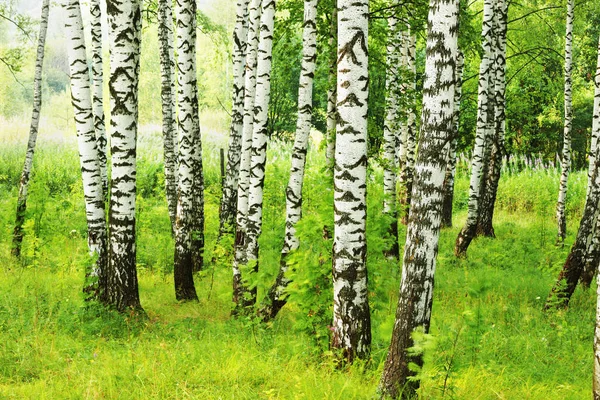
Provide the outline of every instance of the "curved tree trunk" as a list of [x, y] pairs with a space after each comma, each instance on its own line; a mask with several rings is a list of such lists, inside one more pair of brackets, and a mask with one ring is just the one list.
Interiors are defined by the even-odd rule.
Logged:
[[86, 282], [84, 290], [96, 299], [101, 297], [106, 288], [106, 280], [105, 270], [107, 250], [107, 239], [104, 198], [101, 169], [99, 161], [98, 146], [95, 133], [93, 108], [82, 18], [79, 0], [69, 0], [66, 4], [67, 19], [65, 25], [66, 36], [68, 40], [68, 52], [71, 88], [71, 95], [74, 111], [77, 134], [88, 230], [88, 246], [90, 255], [97, 256], [96, 267], [86, 273], [87, 277], [97, 278], [97, 282]]
[[[600, 135], [600, 42], [599, 40], [598, 55], [598, 65], [595, 80], [596, 87], [595, 91], [594, 112], [592, 131], [592, 151], [589, 158], [590, 164], [588, 171], [588, 186], [584, 210], [575, 241], [555, 284], [550, 293], [545, 305], [545, 309], [558, 308], [567, 306], [574, 291], [586, 264], [591, 264], [590, 257], [590, 248], [599, 228], [598, 224], [600, 216], [600, 157], [598, 157], [598, 139]], [[594, 266], [598, 268], [597, 261]]]
[[177, 171], [177, 130], [175, 117], [176, 101], [175, 74], [175, 67], [173, 41], [173, 23], [172, 2], [169, 0], [159, 0], [158, 9], [159, 26], [158, 31], [160, 47], [161, 86], [163, 147], [164, 161], [165, 190], [172, 232], [174, 235], [175, 229], [175, 225], [177, 205], [177, 184], [178, 180]]
[[431, 0], [429, 9], [425, 75], [423, 90], [423, 105], [419, 154], [415, 170], [416, 177], [413, 189], [413, 201], [408, 221], [401, 286], [390, 348], [379, 387], [381, 394], [393, 398], [415, 398], [418, 381], [408, 380], [414, 373], [409, 370], [409, 363], [423, 364], [422, 355], [410, 355], [408, 349], [414, 345], [411, 334], [417, 330], [428, 333], [430, 324], [433, 298], [434, 279], [444, 192], [443, 182], [446, 171], [446, 154], [443, 150], [451, 138], [453, 127], [454, 85], [456, 70], [459, 0]]
[[42, 102], [42, 76], [45, 42], [48, 24], [49, 4], [49, 0], [44, 0], [42, 6], [40, 28], [38, 39], [34, 77], [33, 108], [26, 154], [20, 180], [16, 211], [15, 227], [14, 227], [11, 252], [13, 256], [19, 257], [21, 252], [21, 247], [24, 234], [23, 227], [25, 220], [29, 182], [37, 138]]
[[193, 279], [195, 252], [194, 236], [198, 234], [196, 230], [196, 195], [199, 188], [196, 185], [196, 175], [199, 161], [201, 162], [199, 129], [196, 66], [196, 0], [177, 0], [176, 6], [177, 32], [177, 45], [178, 55], [177, 59], [178, 97], [178, 124], [180, 133], [179, 150], [179, 161], [178, 194], [175, 239], [174, 272], [175, 293], [177, 300], [198, 300]]
[[287, 258], [288, 254], [299, 247], [299, 240], [296, 235], [296, 225], [302, 214], [302, 192], [309, 136], [311, 128], [313, 83], [316, 66], [316, 57], [317, 35], [316, 26], [317, 0], [304, 0], [303, 46], [303, 54], [298, 95], [298, 112], [296, 136], [292, 153], [290, 177], [286, 191], [286, 227], [283, 247], [281, 252], [280, 267], [275, 283], [269, 290], [265, 304], [260, 313], [264, 320], [272, 319], [286, 303], [284, 292], [289, 282], [285, 275], [289, 267]]
[[371, 328], [368, 298], [366, 255], [366, 210], [367, 139], [368, 79], [368, 15], [369, 5], [367, 0], [338, 0], [338, 59], [337, 68], [338, 117], [337, 121], [334, 178], [334, 210], [333, 275], [333, 300], [332, 347], [341, 350], [344, 358], [351, 363], [355, 357], [364, 359], [369, 357], [371, 342]]
[[495, 237], [493, 225], [493, 217], [504, 152], [505, 118], [505, 95], [506, 81], [505, 77], [506, 61], [506, 38], [508, 14], [508, 2], [504, 0], [498, 0], [496, 4], [495, 18], [496, 22], [494, 32], [495, 59], [492, 78], [493, 88], [490, 93], [493, 97], [494, 111], [490, 135], [490, 155], [488, 167], [485, 177], [485, 183], [480, 205], [477, 234], [489, 237]]
[[222, 186], [222, 194], [220, 206], [220, 217], [219, 236], [232, 232], [235, 226], [235, 221], [237, 201], [237, 191], [240, 163], [240, 156], [243, 125], [244, 103], [245, 61], [245, 54], [248, 30], [246, 15], [248, 10], [249, 0], [238, 0], [236, 11], [236, 22], [233, 34], [233, 78], [232, 115], [228, 147], [226, 171]]
[[460, 105], [462, 94], [462, 85], [464, 61], [464, 55], [459, 49], [457, 55], [455, 83], [454, 112], [452, 125], [453, 129], [448, 151], [448, 162], [444, 182], [444, 195], [441, 227], [452, 227], [453, 202], [455, 177], [457, 158], [457, 150], [460, 122]]
[[244, 109], [240, 164], [237, 194], [236, 233], [234, 245], [233, 276], [233, 302], [236, 308], [234, 313], [242, 309], [249, 304], [245, 299], [246, 288], [242, 281], [241, 266], [247, 265], [247, 223], [250, 168], [254, 113], [254, 105], [256, 89], [256, 77], [261, 9], [262, 0], [251, 0], [249, 7], [249, 24], [247, 41], [246, 66], [244, 89]]
[[110, 52], [110, 76], [109, 83], [111, 114], [111, 171], [109, 225], [109, 257], [107, 275], [106, 303], [122, 311], [129, 309], [141, 309], [139, 297], [136, 263], [135, 207], [136, 203], [136, 149], [138, 110], [138, 83], [140, 60], [141, 28], [141, 12], [139, 0], [107, 0]]
[[563, 243], [566, 236], [566, 228], [565, 205], [568, 179], [571, 163], [571, 149], [572, 111], [572, 80], [571, 76], [572, 70], [572, 45], [574, 10], [574, 0], [568, 0], [567, 5], [567, 14], [565, 44], [565, 52], [564, 79], [565, 83], [564, 88], [564, 122], [563, 145], [561, 164], [562, 173], [561, 175], [557, 207], [558, 243]]
[[482, 29], [482, 37], [483, 57], [481, 61], [479, 72], [478, 102], [477, 123], [475, 142], [473, 150], [470, 183], [467, 221], [458, 236], [455, 245], [454, 252], [457, 257], [464, 257], [469, 246], [476, 233], [479, 216], [479, 209], [482, 190], [482, 184], [485, 168], [484, 162], [488, 130], [490, 77], [493, 65], [492, 57], [493, 53], [492, 45], [494, 18], [494, 8], [491, 0], [485, 0]]
[[328, 84], [327, 101], [327, 137], [326, 158], [329, 166], [333, 166], [335, 153], [335, 132], [337, 120], [337, 58], [336, 54], [337, 38], [337, 9], [335, 6], [331, 12], [329, 45], [332, 53], [330, 63]]
[[92, 91], [93, 95], [92, 100], [95, 132], [97, 144], [98, 158], [101, 174], [103, 192], [105, 199], [108, 197], [107, 155], [107, 137], [105, 123], [105, 118], [103, 104], [103, 67], [102, 44], [102, 17], [101, 13], [100, 0], [90, 0], [90, 16], [92, 61], [91, 65], [92, 79]]
[[401, 95], [400, 91], [398, 67], [402, 54], [403, 39], [396, 16], [389, 16], [388, 21], [387, 54], [386, 71], [386, 105], [383, 136], [383, 156], [384, 176], [383, 180], [384, 196], [383, 212], [392, 219], [389, 233], [393, 240], [392, 246], [385, 251], [386, 256], [397, 260], [399, 256], [398, 235], [398, 218], [396, 200], [396, 186], [397, 182], [396, 171], [396, 145], [398, 141], [399, 115], [398, 97]]

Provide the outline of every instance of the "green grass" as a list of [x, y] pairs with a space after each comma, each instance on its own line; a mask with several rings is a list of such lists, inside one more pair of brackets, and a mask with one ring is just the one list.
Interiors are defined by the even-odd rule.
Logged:
[[[292, 300], [277, 319], [266, 326], [251, 319], [231, 320], [231, 282], [230, 259], [218, 252], [216, 262], [196, 277], [199, 303], [175, 302], [172, 275], [172, 243], [162, 185], [160, 142], [155, 133], [145, 133], [140, 142], [138, 209], [138, 259], [141, 300], [149, 319], [121, 315], [85, 304], [81, 292], [86, 255], [84, 210], [75, 149], [69, 144], [41, 141], [35, 164], [22, 261], [16, 262], [9, 255], [17, 181], [23, 152], [22, 142], [12, 141], [0, 149], [0, 398], [30, 399], [187, 399], [373, 399], [389, 343], [400, 278], [400, 268], [382, 257], [380, 250], [385, 244], [384, 228], [387, 223], [380, 213], [381, 171], [375, 166], [369, 188], [369, 260], [373, 325], [372, 362], [338, 370], [327, 347], [330, 306], [328, 244], [320, 241], [322, 226], [331, 224], [331, 192], [324, 176], [322, 155], [310, 151], [305, 194], [305, 220], [298, 229], [304, 240], [296, 257], [299, 273]], [[426, 364], [421, 373], [423, 399], [589, 399], [591, 388], [595, 293], [578, 290], [568, 310], [551, 315], [542, 314], [542, 304], [569, 249], [554, 247], [556, 231], [553, 214], [558, 175], [555, 171], [527, 170], [501, 179], [495, 225], [498, 239], [475, 239], [466, 260], [455, 260], [451, 250], [460, 225], [464, 222], [468, 182], [464, 166], [457, 179], [455, 228], [442, 231], [431, 332], [416, 343], [425, 353]], [[277, 271], [282, 240], [290, 146], [272, 142], [269, 149], [260, 271], [253, 279], [262, 294], [270, 286]], [[205, 143], [207, 260], [211, 259], [218, 224], [219, 178], [216, 144]], [[585, 172], [573, 173], [568, 200], [569, 230], [568, 244], [572, 243], [585, 195]]]

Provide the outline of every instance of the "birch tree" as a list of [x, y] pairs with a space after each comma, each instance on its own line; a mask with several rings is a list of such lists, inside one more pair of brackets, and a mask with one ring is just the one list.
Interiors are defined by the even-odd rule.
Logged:
[[565, 205], [568, 179], [571, 163], [571, 142], [572, 120], [573, 116], [572, 107], [572, 42], [573, 30], [574, 8], [574, 0], [567, 0], [567, 16], [566, 25], [565, 48], [564, 81], [564, 120], [563, 145], [561, 163], [561, 174], [556, 215], [557, 215], [558, 233], [557, 242], [563, 243], [566, 236], [566, 226]]
[[237, 191], [240, 163], [240, 156], [243, 125], [244, 103], [245, 61], [245, 55], [247, 39], [248, 23], [246, 16], [248, 10], [249, 0], [238, 0], [236, 10], [236, 22], [233, 34], [233, 85], [231, 122], [227, 158], [227, 165], [222, 187], [222, 194], [220, 208], [220, 235], [226, 231], [230, 231], [234, 228], [237, 202]]
[[[585, 204], [579, 227], [575, 241], [566, 260], [554, 286], [549, 295], [545, 305], [545, 309], [559, 308], [567, 306], [591, 254], [590, 248], [594, 239], [597, 235], [600, 212], [598, 205], [600, 201], [600, 157], [598, 157], [598, 140], [600, 136], [600, 40], [598, 50], [598, 62], [595, 79], [594, 109], [592, 131], [592, 151], [589, 158], [590, 165], [588, 171], [588, 186]], [[596, 353], [595, 362], [598, 362], [597, 356], [599, 351], [595, 340], [595, 349]], [[594, 380], [595, 384], [598, 371], [595, 364]], [[596, 341], [598, 336], [598, 326], [596, 331]], [[594, 391], [600, 387], [595, 386]], [[597, 262], [594, 267], [598, 268]]]
[[333, 262], [333, 300], [332, 347], [341, 350], [344, 358], [351, 363], [355, 357], [367, 358], [370, 352], [371, 338], [371, 327], [368, 297], [366, 255], [366, 193], [367, 147], [368, 73], [368, 25], [369, 5], [367, 0], [337, 0], [338, 16], [337, 106], [337, 120], [334, 177], [334, 237], [332, 258]]
[[482, 40], [483, 56], [480, 65], [479, 74], [477, 120], [476, 134], [471, 164], [471, 169], [467, 221], [457, 237], [454, 250], [455, 256], [464, 257], [469, 246], [476, 233], [479, 216], [479, 211], [482, 189], [482, 182], [485, 170], [484, 164], [486, 145], [488, 139], [489, 117], [489, 102], [490, 78], [493, 65], [493, 44], [494, 6], [492, 0], [485, 0], [484, 5], [482, 29]]
[[261, 0], [251, 0], [249, 7], [249, 24], [247, 40], [246, 65], [244, 88], [244, 111], [242, 135], [240, 167], [237, 192], [236, 234], [234, 245], [233, 278], [233, 302], [238, 310], [247, 305], [244, 299], [246, 289], [243, 283], [240, 266], [247, 265], [247, 226], [248, 198], [253, 127], [255, 94], [256, 92], [257, 62], [261, 9]]
[[460, 105], [462, 94], [462, 87], [464, 60], [464, 55], [459, 49], [457, 55], [455, 83], [454, 110], [454, 114], [452, 124], [453, 130], [448, 148], [448, 163], [444, 180], [444, 195], [442, 215], [442, 227], [452, 227], [453, 202], [454, 194], [454, 187], [457, 159], [457, 149], [459, 133], [460, 119]]
[[409, 106], [406, 111], [407, 116], [406, 127], [406, 133], [403, 142], [405, 148], [400, 171], [400, 185], [402, 189], [402, 195], [399, 202], [403, 205], [402, 218], [402, 222], [406, 225], [408, 218], [411, 200], [417, 139], [417, 132], [415, 108], [416, 106], [415, 98], [416, 88], [416, 64], [415, 60], [416, 48], [416, 36], [411, 30], [410, 25], [407, 25], [407, 30], [405, 34], [405, 41], [406, 67], [410, 77], [410, 82], [407, 86], [406, 92], [409, 98]]
[[98, 158], [100, 167], [103, 191], [105, 199], [108, 194], [107, 155], [107, 138], [105, 124], [103, 93], [103, 67], [102, 44], [102, 17], [100, 4], [100, 0], [90, 0], [90, 18], [92, 61], [91, 65], [92, 81], [92, 100], [95, 132], [97, 144]]
[[93, 112], [93, 107], [82, 17], [79, 0], [69, 0], [65, 5], [66, 17], [65, 32], [68, 43], [68, 53], [72, 106], [73, 104], [77, 135], [88, 231], [88, 246], [90, 255], [97, 257], [95, 268], [87, 272], [87, 276], [96, 277], [97, 281], [83, 288], [98, 299], [106, 289], [106, 276], [107, 238], [104, 195], [102, 181], [102, 176], [95, 127], [95, 116]]
[[[263, 4], [260, 25], [260, 37], [259, 41], [256, 84], [256, 91], [254, 107], [254, 117], [251, 154], [248, 199], [247, 228], [247, 266], [251, 267], [254, 272], [258, 271], [259, 239], [262, 232], [263, 191], [266, 165], [268, 110], [270, 98], [270, 82], [272, 58], [273, 34], [275, 10], [276, 6], [275, 0], [265, 0]], [[256, 288], [251, 288], [248, 300], [250, 304], [255, 304], [257, 295]]]
[[409, 355], [408, 349], [413, 346], [412, 334], [417, 330], [428, 334], [431, 318], [435, 270], [440, 228], [444, 190], [443, 184], [446, 171], [446, 154], [443, 150], [452, 135], [454, 115], [454, 85], [456, 69], [459, 0], [430, 0], [425, 71], [419, 152], [415, 170], [415, 184], [413, 188], [413, 200], [408, 220], [407, 232], [399, 297], [391, 343], [379, 387], [381, 394], [395, 398], [413, 398], [419, 383], [408, 379], [413, 373], [409, 369], [409, 363], [423, 364], [422, 355]]
[[265, 320], [274, 318], [282, 307], [286, 304], [284, 292], [289, 282], [285, 275], [289, 267], [288, 262], [288, 254], [298, 249], [300, 241], [296, 235], [296, 226], [302, 215], [302, 193], [308, 144], [311, 127], [313, 82], [316, 65], [317, 32], [316, 28], [317, 0], [304, 0], [303, 38], [303, 53], [298, 94], [298, 113], [296, 133], [292, 152], [290, 176], [286, 191], [286, 224], [283, 248], [281, 252], [280, 267], [275, 283], [269, 290], [265, 304], [261, 311], [261, 315]]
[[[194, 264], [198, 255], [194, 236], [201, 235], [202, 227], [196, 225], [198, 201], [203, 200], [195, 198], [197, 194], [202, 196], [202, 188], [198, 184], [198, 165], [201, 161], [200, 135], [198, 115], [198, 102], [196, 68], [196, 0], [177, 0], [176, 4], [177, 34], [178, 108], [178, 125], [180, 133], [179, 150], [178, 193], [175, 238], [174, 273], [175, 292], [177, 300], [198, 300], [193, 280]], [[202, 226], [204, 221], [199, 221]]]
[[141, 28], [141, 12], [139, 0], [107, 0], [110, 52], [110, 76], [109, 83], [111, 118], [111, 188], [109, 219], [109, 257], [107, 275], [106, 303], [119, 310], [134, 309], [141, 309], [139, 298], [136, 262], [135, 212], [136, 208], [136, 150], [138, 107], [138, 90], [140, 58]]
[[37, 139], [42, 101], [42, 75], [44, 56], [46, 33], [47, 33], [49, 9], [49, 0], [42, 1], [41, 17], [37, 47], [33, 86], [33, 107], [26, 153], [23, 167], [19, 184], [19, 189], [17, 201], [15, 225], [13, 232], [12, 247], [11, 252], [15, 257], [19, 257], [21, 252], [21, 247], [24, 234], [23, 226], [25, 221], [29, 183], [33, 160]]
[[494, 16], [495, 23], [493, 43], [494, 49], [494, 60], [490, 78], [491, 85], [490, 90], [490, 96], [493, 100], [493, 104], [488, 115], [494, 114], [488, 122], [489, 128], [489, 138], [488, 142], [489, 152], [489, 159], [484, 179], [478, 218], [477, 234], [489, 237], [495, 237], [495, 232], [493, 226], [493, 217], [504, 152], [504, 140], [506, 119], [505, 114], [505, 97], [506, 81], [505, 77], [506, 63], [506, 38], [508, 14], [508, 2], [504, 0], [496, 0]]
[[158, 30], [160, 49], [161, 87], [162, 121], [163, 149], [164, 159], [165, 190], [172, 232], [175, 233], [175, 224], [177, 205], [177, 184], [178, 180], [177, 169], [177, 130], [175, 114], [176, 102], [175, 73], [175, 66], [173, 42], [173, 21], [172, 2], [168, 0], [159, 0], [158, 7], [158, 19], [159, 23]]
[[402, 34], [396, 15], [391, 15], [388, 19], [387, 53], [386, 68], [386, 101], [383, 139], [383, 143], [384, 189], [384, 197], [383, 212], [392, 218], [392, 222], [389, 231], [393, 241], [392, 247], [385, 252], [389, 257], [397, 259], [399, 255], [398, 236], [398, 218], [396, 206], [396, 187], [397, 183], [396, 170], [396, 146], [398, 141], [399, 113], [398, 96], [400, 96], [399, 73], [398, 68], [403, 46]]
[[331, 48], [332, 57], [331, 55], [328, 79], [327, 104], [327, 119], [326, 121], [327, 137], [326, 158], [328, 162], [328, 165], [333, 165], [335, 150], [335, 131], [336, 127], [337, 99], [337, 58], [336, 54], [337, 40], [337, 8], [333, 7], [330, 18], [330, 32], [329, 45]]

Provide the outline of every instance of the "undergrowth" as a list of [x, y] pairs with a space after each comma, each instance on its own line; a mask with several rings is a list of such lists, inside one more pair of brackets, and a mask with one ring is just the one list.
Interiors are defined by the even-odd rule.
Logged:
[[[87, 257], [85, 216], [76, 152], [72, 145], [45, 143], [36, 154], [22, 259], [18, 262], [10, 257], [10, 242], [23, 147], [11, 143], [0, 149], [0, 398], [71, 399], [89, 398], [308, 399], [373, 399], [387, 351], [394, 321], [401, 267], [382, 255], [390, 240], [386, 232], [390, 222], [382, 214], [381, 170], [374, 164], [370, 170], [368, 216], [368, 260], [373, 342], [371, 362], [337, 370], [328, 345], [331, 319], [331, 255], [333, 220], [331, 183], [322, 155], [311, 149], [304, 192], [304, 216], [298, 226], [301, 248], [290, 256], [292, 267], [289, 301], [276, 320], [265, 325], [252, 318], [231, 319], [231, 240], [226, 239], [216, 247], [220, 179], [216, 146], [206, 143], [204, 161], [206, 177], [206, 269], [196, 276], [199, 303], [175, 302], [172, 275], [173, 246], [163, 189], [162, 159], [157, 136], [141, 137], [138, 177], [138, 267], [141, 300], [149, 318], [142, 320], [100, 308], [83, 301], [81, 290]], [[497, 239], [476, 238], [465, 261], [454, 258], [451, 247], [465, 218], [468, 182], [465, 169], [458, 171], [455, 204], [455, 227], [441, 232], [431, 333], [417, 336], [415, 350], [425, 353], [425, 366], [419, 373], [422, 399], [581, 399], [590, 397], [595, 293], [577, 290], [569, 309], [548, 316], [540, 310], [569, 249], [554, 247], [556, 228], [552, 217], [559, 174], [555, 170], [527, 170], [505, 174], [500, 183], [495, 224]], [[269, 148], [259, 272], [249, 279], [263, 297], [277, 274], [285, 221], [285, 188], [289, 171], [290, 145], [272, 141]], [[567, 207], [570, 224], [567, 243], [572, 243], [585, 196], [585, 172], [575, 172], [570, 181]]]

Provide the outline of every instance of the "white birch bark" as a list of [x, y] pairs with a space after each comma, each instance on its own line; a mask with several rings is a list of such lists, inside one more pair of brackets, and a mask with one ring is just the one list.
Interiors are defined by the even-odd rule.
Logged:
[[223, 181], [220, 211], [220, 234], [233, 229], [235, 222], [237, 199], [237, 191], [240, 163], [240, 156], [243, 125], [244, 103], [245, 60], [248, 26], [246, 15], [248, 10], [249, 0], [238, 0], [236, 11], [236, 22], [233, 34], [233, 85], [231, 123], [227, 157], [226, 173]]
[[561, 174], [556, 214], [558, 226], [558, 242], [563, 243], [566, 236], [566, 226], [565, 205], [568, 179], [571, 163], [571, 141], [572, 119], [573, 115], [572, 108], [572, 44], [573, 30], [574, 8], [574, 0], [567, 0], [567, 14], [565, 44], [564, 85], [564, 121], [563, 146], [561, 164]]
[[[254, 271], [258, 271], [259, 238], [262, 231], [262, 215], [266, 161], [268, 121], [268, 110], [270, 98], [270, 82], [272, 59], [272, 55], [274, 20], [276, 5], [275, 0], [264, 0], [260, 24], [260, 40], [259, 40], [254, 114], [248, 196], [247, 231], [247, 263], [253, 266]], [[249, 300], [253, 305], [256, 301], [256, 289], [251, 289]]]
[[367, 281], [366, 250], [366, 198], [367, 142], [368, 78], [368, 21], [369, 5], [367, 0], [338, 0], [338, 33], [337, 98], [338, 118], [337, 122], [334, 177], [334, 211], [333, 276], [333, 298], [332, 347], [341, 350], [344, 358], [351, 362], [355, 357], [367, 358], [370, 352], [371, 338]]
[[176, 222], [174, 268], [175, 291], [177, 300], [198, 300], [193, 280], [194, 250], [195, 196], [198, 189], [195, 185], [199, 157], [200, 136], [198, 118], [198, 102], [196, 68], [196, 0], [177, 0], [175, 11], [176, 16], [177, 50], [178, 110], [178, 125], [180, 138], [179, 145], [178, 196]]
[[233, 301], [236, 307], [243, 306], [244, 288], [242, 281], [240, 266], [247, 264], [247, 226], [248, 198], [253, 127], [256, 86], [258, 49], [261, 9], [262, 0], [251, 0], [249, 7], [249, 21], [246, 51], [246, 66], [244, 88], [244, 110], [239, 173], [237, 193], [236, 234], [234, 246], [235, 248], [233, 266]]
[[107, 278], [106, 302], [119, 310], [134, 309], [141, 309], [139, 298], [136, 264], [136, 234], [135, 230], [136, 192], [136, 148], [138, 113], [138, 83], [140, 60], [141, 28], [141, 9], [139, 0], [107, 0], [107, 5], [110, 57], [110, 76], [109, 83], [111, 118], [111, 172], [109, 226], [109, 262]]
[[337, 8], [334, 7], [331, 13], [330, 30], [329, 47], [330, 45], [332, 55], [330, 63], [328, 81], [327, 104], [327, 113], [326, 128], [327, 130], [326, 157], [328, 165], [333, 166], [335, 151], [335, 140], [336, 118], [337, 109], [336, 105], [337, 101], [337, 58], [336, 54], [337, 40]]
[[387, 55], [386, 66], [386, 97], [385, 114], [383, 134], [383, 153], [382, 157], [384, 165], [384, 178], [383, 182], [385, 199], [384, 200], [383, 209], [384, 213], [396, 217], [396, 170], [395, 165], [396, 151], [396, 147], [399, 125], [398, 107], [399, 85], [399, 73], [398, 68], [402, 53], [401, 48], [403, 44], [398, 22], [396, 16], [392, 15], [388, 19]]
[[95, 133], [97, 142], [98, 156], [101, 174], [104, 197], [107, 198], [108, 194], [107, 155], [107, 138], [105, 122], [103, 92], [103, 67], [102, 44], [102, 17], [101, 13], [100, 0], [90, 0], [90, 17], [91, 39], [92, 61], [91, 65], [92, 79], [92, 91], [93, 95], [92, 99]]
[[407, 90], [410, 100], [410, 105], [407, 110], [406, 131], [406, 135], [404, 140], [405, 152], [402, 168], [400, 174], [401, 178], [400, 181], [401, 185], [404, 189], [404, 195], [401, 200], [404, 210], [402, 217], [402, 221], [406, 224], [408, 218], [411, 200], [416, 152], [417, 150], [417, 133], [416, 116], [415, 112], [416, 108], [416, 61], [415, 57], [416, 51], [416, 37], [409, 25], [405, 35], [406, 57], [406, 65], [410, 78], [410, 82], [407, 86]]
[[82, 176], [88, 231], [88, 245], [90, 256], [98, 256], [96, 266], [89, 274], [98, 278], [98, 282], [86, 287], [93, 296], [103, 295], [97, 291], [103, 291], [105, 283], [105, 265], [107, 245], [107, 239], [103, 185], [94, 120], [92, 97], [86, 51], [82, 17], [79, 0], [69, 0], [64, 4], [67, 15], [65, 25], [65, 34], [68, 41], [68, 53], [72, 104], [73, 104]]
[[24, 234], [23, 227], [25, 220], [27, 198], [31, 171], [36, 144], [42, 103], [42, 77], [45, 43], [48, 24], [49, 6], [49, 0], [44, 0], [42, 4], [41, 17], [38, 39], [33, 87], [33, 101], [32, 114], [27, 149], [19, 185], [19, 190], [17, 202], [15, 223], [11, 253], [16, 257], [20, 256], [22, 240]]
[[479, 207], [484, 168], [484, 161], [488, 130], [489, 116], [488, 108], [489, 104], [489, 90], [490, 76], [493, 66], [493, 49], [492, 45], [494, 18], [494, 5], [492, 0], [484, 0], [484, 7], [482, 29], [482, 39], [483, 55], [480, 66], [479, 73], [478, 98], [477, 123], [475, 140], [472, 158], [471, 167], [467, 221], [458, 236], [456, 242], [454, 252], [456, 256], [461, 257], [466, 256], [466, 251], [470, 243], [475, 236], [479, 215]]
[[268, 293], [267, 303], [261, 311], [264, 320], [274, 318], [285, 302], [282, 297], [289, 282], [285, 275], [288, 269], [287, 255], [299, 247], [299, 240], [296, 234], [296, 226], [302, 215], [302, 192], [309, 136], [311, 128], [313, 83], [316, 64], [317, 32], [316, 28], [317, 0], [305, 0], [304, 5], [303, 36], [303, 53], [298, 94], [298, 113], [296, 133], [292, 152], [290, 176], [286, 192], [286, 224], [283, 248], [282, 247], [279, 273], [273, 286]]
[[442, 227], [452, 227], [453, 198], [454, 192], [454, 183], [457, 161], [457, 150], [459, 134], [460, 120], [460, 105], [462, 94], [462, 87], [464, 60], [464, 55], [459, 49], [457, 55], [455, 83], [454, 110], [452, 125], [453, 131], [448, 148], [448, 163], [444, 183], [444, 197], [442, 217]]
[[401, 389], [403, 398], [413, 398], [418, 387], [418, 381], [408, 381], [409, 376], [415, 374], [408, 369], [410, 361], [422, 366], [422, 355], [409, 355], [408, 349], [413, 346], [412, 333], [417, 330], [427, 333], [430, 325], [433, 297], [434, 279], [440, 230], [446, 161], [445, 147], [452, 134], [455, 71], [456, 66], [459, 0], [431, 0], [429, 9], [425, 72], [419, 153], [415, 171], [415, 184], [413, 188], [413, 200], [409, 216], [398, 305], [391, 343], [379, 389], [384, 394], [396, 399]]
[[158, 7], [158, 18], [159, 22], [158, 31], [160, 46], [161, 90], [162, 118], [163, 149], [164, 159], [165, 190], [172, 232], [175, 233], [175, 224], [177, 205], [177, 184], [178, 180], [177, 169], [177, 141], [178, 137], [176, 123], [176, 104], [175, 67], [173, 40], [173, 16], [171, 0], [159, 0]]

